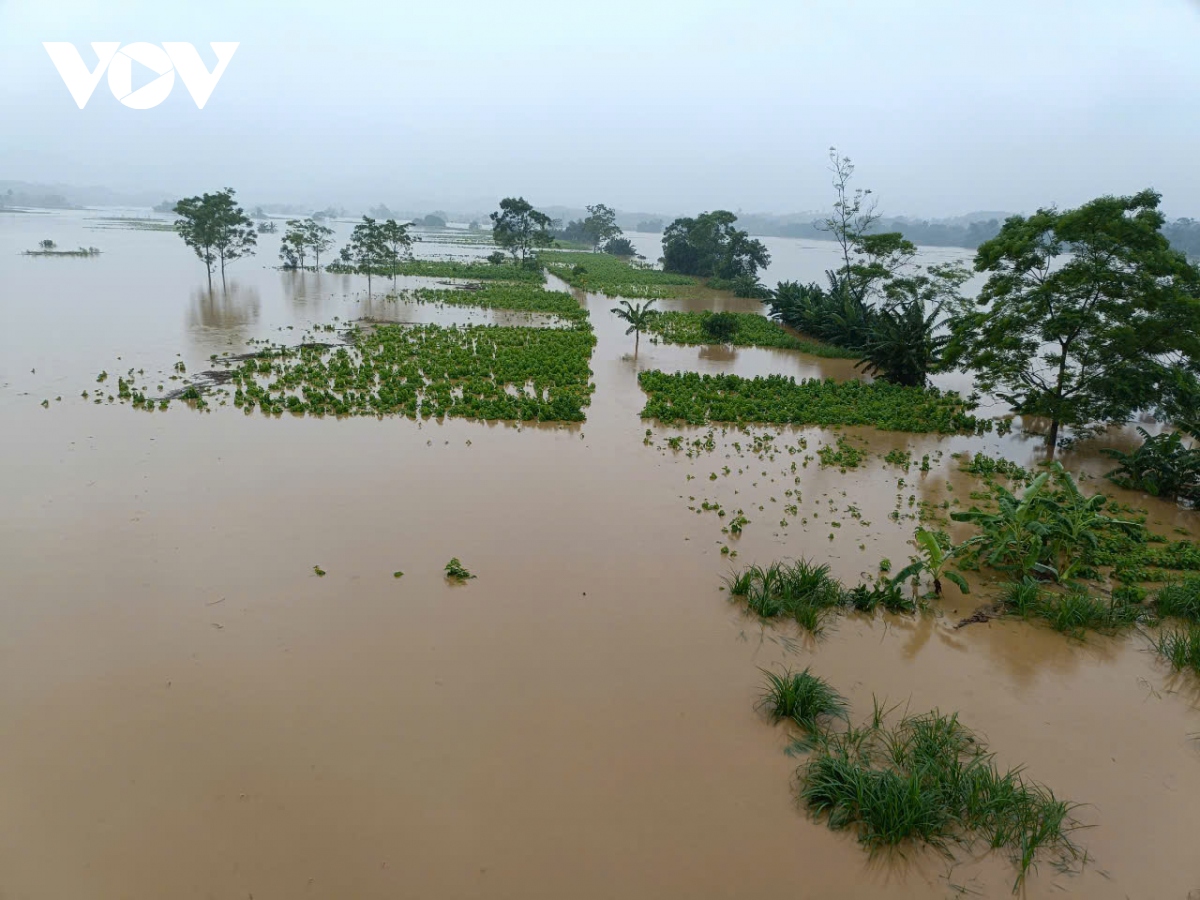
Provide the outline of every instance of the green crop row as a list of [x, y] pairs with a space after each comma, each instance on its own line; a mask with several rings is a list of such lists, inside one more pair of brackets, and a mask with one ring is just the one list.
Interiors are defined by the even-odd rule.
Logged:
[[655, 370], [640, 373], [639, 384], [649, 397], [641, 417], [667, 423], [684, 422], [695, 425], [713, 422], [819, 425], [869, 425], [885, 430], [925, 433], [983, 432], [990, 428], [992, 422], [970, 415], [976, 404], [952, 391], [906, 387], [883, 382], [800, 380], [778, 375], [750, 378], [731, 375], [669, 374]]
[[234, 404], [248, 411], [257, 407], [268, 413], [294, 412], [316, 415], [393, 415], [525, 421], [582, 421], [593, 390], [589, 360], [596, 338], [585, 322], [581, 327], [562, 329], [490, 326], [384, 325], [354, 330], [350, 346], [303, 345], [297, 348], [273, 347], [241, 362], [233, 370]]

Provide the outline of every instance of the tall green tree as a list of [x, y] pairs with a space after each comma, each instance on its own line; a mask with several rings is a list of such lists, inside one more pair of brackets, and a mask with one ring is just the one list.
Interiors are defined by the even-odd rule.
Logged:
[[372, 286], [372, 275], [374, 270], [383, 268], [389, 260], [389, 250], [381, 224], [374, 219], [364, 215], [361, 222], [356, 224], [352, 232], [350, 242], [343, 256], [351, 262], [360, 273], [365, 273], [368, 278], [368, 293], [370, 297]]
[[976, 371], [979, 386], [1006, 400], [1021, 415], [1043, 417], [1051, 421], [1046, 443], [1052, 455], [1062, 426], [1083, 429], [1093, 424], [1126, 422], [1135, 411], [1157, 408], [1175, 399], [1181, 388], [1180, 374], [1200, 370], [1200, 270], [1170, 245], [1162, 230], [1164, 222], [1158, 194], [1148, 189], [1131, 197], [1102, 197], [1073, 210], [1042, 209], [1030, 217], [1016, 216], [1006, 221], [998, 237], [980, 246], [974, 268], [990, 275], [975, 303], [962, 302], [954, 314], [947, 360], [955, 366]]
[[293, 219], [286, 222], [286, 230], [281, 239], [280, 257], [284, 264], [284, 268], [295, 269], [304, 269], [306, 252], [308, 245], [308, 232], [305, 221]]
[[641, 332], [647, 329], [650, 322], [657, 313], [653, 306], [656, 300], [652, 298], [641, 304], [634, 304], [627, 300], [620, 301], [620, 305], [610, 311], [628, 324], [625, 334], [635, 333], [635, 351], [634, 358], [636, 359]]
[[616, 223], [616, 214], [614, 210], [603, 204], [587, 206], [588, 217], [583, 220], [583, 230], [591, 243], [594, 251], [598, 251], [611, 240], [622, 235], [622, 230]]
[[738, 217], [730, 211], [718, 210], [703, 213], [694, 218], [682, 217], [675, 220], [665, 230], [663, 236], [663, 268], [668, 271], [701, 277], [716, 277], [729, 280], [747, 277], [756, 278], [758, 269], [769, 265], [770, 257], [765, 245], [749, 237], [748, 233], [733, 226]]
[[512, 255], [514, 262], [526, 263], [535, 248], [549, 246], [553, 239], [551, 232], [553, 221], [549, 216], [537, 210], [522, 197], [501, 200], [499, 211], [489, 214], [493, 225], [493, 241]]
[[379, 225], [380, 233], [380, 238], [385, 248], [385, 256], [390, 267], [394, 286], [396, 282], [397, 270], [402, 257], [410, 252], [414, 240], [413, 236], [408, 233], [409, 223], [399, 223], [394, 219], [390, 218]]
[[313, 250], [316, 269], [320, 270], [320, 257], [322, 253], [328, 251], [333, 245], [332, 237], [334, 233], [332, 229], [311, 218], [303, 222], [304, 236], [304, 245]]
[[226, 264], [254, 253], [257, 242], [257, 231], [252, 220], [236, 202], [234, 189], [227, 189], [181, 200], [175, 205], [174, 211], [179, 218], [174, 225], [178, 234], [205, 264], [211, 291], [213, 266], [218, 264], [224, 286]]

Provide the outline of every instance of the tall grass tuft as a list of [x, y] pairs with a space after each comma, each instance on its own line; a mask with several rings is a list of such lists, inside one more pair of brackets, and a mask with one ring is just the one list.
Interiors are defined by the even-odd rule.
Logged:
[[951, 843], [986, 842], [990, 848], [1007, 850], [1018, 870], [1014, 893], [1040, 859], [1052, 854], [1063, 865], [1078, 859], [1081, 853], [1069, 836], [1077, 824], [1072, 814], [1075, 806], [1056, 797], [1048, 788], [1025, 780], [1020, 770], [1000, 771], [979, 739], [954, 716], [935, 712], [903, 718], [894, 726], [887, 725], [886, 714], [877, 706], [873, 719], [866, 725], [841, 732], [822, 731], [812, 742], [813, 753], [801, 770], [800, 798], [813, 816], [824, 817], [832, 829], [855, 829], [861, 842], [872, 851], [893, 848], [912, 840], [943, 849]]
[[847, 711], [846, 700], [823, 679], [811, 673], [809, 667], [800, 672], [785, 671], [781, 674], [762, 669], [767, 682], [757, 708], [766, 710], [773, 721], [791, 720], [806, 730], [813, 731], [830, 718], [844, 718]]
[[1200, 623], [1200, 577], [1193, 576], [1180, 581], [1165, 585], [1159, 592], [1155, 600], [1155, 605], [1159, 616], [1177, 618], [1192, 622]]
[[1184, 628], [1162, 631], [1155, 640], [1155, 649], [1177, 672], [1188, 668], [1200, 676], [1200, 625], [1194, 624]]
[[1026, 576], [1019, 581], [1008, 583], [1001, 589], [1000, 604], [1009, 612], [1027, 619], [1040, 618], [1057, 631], [1081, 639], [1090, 631], [1110, 633], [1137, 624], [1147, 613], [1142, 606], [1115, 594], [1107, 600], [1092, 594], [1083, 585], [1076, 585], [1064, 592], [1045, 589], [1036, 579]]
[[817, 565], [802, 559], [794, 562], [775, 562], [765, 567], [753, 565], [726, 578], [725, 582], [732, 596], [745, 602], [752, 611], [764, 619], [785, 618], [793, 620], [801, 627], [814, 634], [820, 633], [829, 612], [842, 604], [847, 596], [842, 584], [831, 576], [828, 565]]

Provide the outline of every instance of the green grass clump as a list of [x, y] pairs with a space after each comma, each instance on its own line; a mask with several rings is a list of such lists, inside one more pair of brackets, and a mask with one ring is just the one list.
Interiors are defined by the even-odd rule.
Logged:
[[828, 565], [817, 565], [803, 559], [793, 562], [775, 562], [765, 567], [754, 565], [727, 578], [726, 584], [732, 597], [745, 602], [751, 611], [765, 619], [783, 618], [793, 620], [802, 628], [814, 634], [821, 632], [825, 617], [844, 602], [845, 591], [841, 583], [831, 576]]
[[[731, 313], [726, 314], [733, 317], [737, 324], [736, 330], [731, 340], [724, 342], [739, 346], [764, 347], [797, 350], [813, 355], [830, 358], [858, 358], [860, 354], [827, 344], [798, 337], [778, 324], [756, 313]], [[718, 343], [705, 329], [705, 321], [712, 316], [713, 312], [662, 311], [652, 319], [649, 332], [665, 343], [684, 345], [702, 345]]]
[[232, 373], [235, 406], [249, 410], [257, 406], [264, 412], [321, 415], [393, 415], [523, 421], [582, 421], [593, 391], [589, 360], [596, 339], [585, 318], [568, 329], [500, 326], [381, 325], [352, 331], [350, 346], [304, 345], [295, 348], [271, 347], [237, 364]]
[[644, 298], [663, 298], [689, 296], [697, 293], [702, 284], [698, 278], [634, 265], [630, 261], [605, 253], [544, 251], [538, 254], [539, 262], [552, 273], [576, 288], [613, 297]]
[[1164, 631], [1158, 635], [1155, 641], [1155, 650], [1177, 671], [1188, 669], [1200, 676], [1200, 625], [1193, 624], [1185, 628]]
[[476, 290], [465, 290], [421, 288], [403, 295], [421, 303], [436, 304], [551, 314], [572, 322], [578, 322], [587, 318], [587, 313], [570, 294], [559, 291], [548, 291], [537, 285], [493, 283]]
[[1090, 631], [1113, 633], [1135, 625], [1147, 617], [1146, 609], [1126, 595], [1116, 592], [1107, 600], [1092, 594], [1084, 584], [1073, 584], [1064, 592], [1049, 589], [1030, 576], [1003, 586], [1000, 598], [1001, 607], [1010, 613], [1026, 619], [1040, 619], [1059, 632], [1081, 639]]
[[445, 567], [445, 574], [448, 579], [463, 581], [475, 578], [473, 574], [463, 566], [459, 559], [455, 557], [448, 562]]
[[813, 817], [824, 818], [832, 830], [853, 829], [869, 851], [886, 850], [914, 842], [945, 850], [953, 843], [972, 844], [981, 841], [990, 848], [1007, 850], [1019, 872], [1013, 892], [1019, 889], [1030, 869], [1048, 854], [1064, 865], [1079, 858], [1080, 852], [1069, 836], [1077, 825], [1072, 815], [1073, 805], [1056, 797], [1048, 788], [1025, 780], [1020, 770], [1000, 771], [980, 740], [954, 716], [937, 712], [905, 717], [892, 727], [878, 708], [872, 723], [842, 732], [821, 731], [811, 740], [813, 754], [800, 770], [800, 798]]
[[808, 667], [801, 672], [793, 672], [789, 669], [780, 674], [766, 670], [762, 670], [768, 680], [757, 708], [766, 710], [774, 723], [789, 719], [806, 730], [814, 731], [827, 719], [845, 717], [847, 706], [846, 701], [823, 679], [812, 674]]
[[1200, 577], [1193, 576], [1180, 581], [1169, 583], [1160, 590], [1155, 599], [1155, 607], [1159, 616], [1177, 618], [1200, 624]]
[[992, 422], [969, 415], [977, 404], [953, 392], [929, 388], [912, 388], [881, 381], [870, 382], [810, 379], [798, 381], [783, 375], [749, 378], [732, 375], [703, 375], [692, 372], [669, 374], [655, 370], [641, 372], [638, 383], [649, 396], [641, 417], [670, 424], [682, 421], [696, 426], [714, 422], [814, 425], [869, 425], [885, 430], [930, 433], [978, 432], [987, 430]]

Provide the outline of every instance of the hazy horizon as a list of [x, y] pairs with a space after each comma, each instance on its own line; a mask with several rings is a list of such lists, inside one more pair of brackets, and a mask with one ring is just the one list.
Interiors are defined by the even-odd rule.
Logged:
[[[459, 0], [434, 5], [258, 4], [45, 3], [0, 1], [0, 180], [86, 185], [170, 197], [233, 185], [247, 202], [459, 210], [487, 209], [501, 196], [521, 194], [538, 206], [582, 207], [599, 201], [623, 210], [672, 215], [717, 208], [778, 215], [828, 207], [827, 150], [833, 144], [856, 161], [858, 186], [873, 188], [885, 215], [946, 219], [979, 210], [1024, 211], [1154, 187], [1169, 217], [1200, 214], [1200, 185], [1192, 175], [1192, 150], [1200, 141], [1196, 77], [1200, 75], [1200, 5], [1189, 0], [1146, 0], [1135, 7], [1112, 0], [1065, 0], [1054, 5], [1016, 0], [994, 13], [948, 0], [928, 0], [915, 9], [877, 0], [743, 4], [613, 2], [600, 9], [538, 3], [497, 6]], [[179, 82], [162, 106], [140, 111], [121, 106], [102, 79], [85, 110], [78, 109], [41, 42], [73, 41], [89, 67], [96, 63], [89, 41], [191, 41], [211, 67], [210, 40], [241, 43], [206, 107], [200, 111]]]

